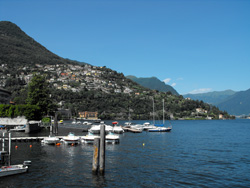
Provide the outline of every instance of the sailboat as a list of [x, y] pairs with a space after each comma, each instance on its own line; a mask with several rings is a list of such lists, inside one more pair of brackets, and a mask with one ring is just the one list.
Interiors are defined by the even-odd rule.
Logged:
[[[165, 114], [164, 107], [164, 98], [163, 100], [163, 124], [155, 124], [155, 122], [154, 122], [154, 123], [155, 128], [148, 129], [149, 132], [170, 132], [172, 129], [172, 127], [164, 127], [165, 123], [164, 112]], [[156, 120], [154, 118], [154, 99], [153, 102], [153, 121], [154, 121]]]

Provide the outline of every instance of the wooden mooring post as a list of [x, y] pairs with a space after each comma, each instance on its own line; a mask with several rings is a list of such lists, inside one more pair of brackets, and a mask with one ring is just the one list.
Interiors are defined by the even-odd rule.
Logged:
[[101, 125], [100, 130], [100, 155], [99, 157], [100, 167], [99, 171], [100, 169], [100, 174], [103, 175], [104, 175], [105, 169], [105, 144], [106, 140], [105, 135], [105, 125]]
[[97, 175], [99, 170], [100, 175], [104, 175], [105, 169], [105, 125], [101, 125], [100, 134], [100, 138], [95, 138], [94, 141], [93, 161], [92, 168], [92, 173], [96, 175]]
[[92, 172], [93, 174], [97, 174], [98, 173], [99, 165], [99, 156], [100, 142], [100, 138], [96, 138], [95, 137], [93, 146], [94, 150], [93, 155]]

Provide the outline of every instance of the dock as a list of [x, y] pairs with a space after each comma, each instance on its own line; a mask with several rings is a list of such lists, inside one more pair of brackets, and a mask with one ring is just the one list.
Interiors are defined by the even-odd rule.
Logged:
[[[12, 137], [11, 140], [13, 142], [37, 142], [41, 141], [45, 138], [49, 137], [47, 136], [43, 137]], [[61, 139], [65, 136], [55, 136], [58, 137], [60, 139]], [[5, 138], [6, 141], [8, 141], [8, 138]], [[82, 136], [78, 136], [81, 138], [82, 138]], [[1, 137], [0, 139], [1, 141]]]

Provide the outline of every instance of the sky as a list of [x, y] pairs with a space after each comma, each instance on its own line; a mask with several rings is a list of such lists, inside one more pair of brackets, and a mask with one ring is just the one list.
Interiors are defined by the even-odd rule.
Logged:
[[172, 86], [179, 94], [196, 93], [201, 93], [213, 91], [223, 91], [229, 89], [236, 91], [244, 91], [250, 88], [250, 0], [21, 0], [0, 0], [0, 21], [11, 21], [21, 28], [28, 35], [52, 52], [62, 57], [88, 63], [94, 66], [105, 66], [125, 75], [133, 75], [137, 77], [156, 77], [167, 84]]

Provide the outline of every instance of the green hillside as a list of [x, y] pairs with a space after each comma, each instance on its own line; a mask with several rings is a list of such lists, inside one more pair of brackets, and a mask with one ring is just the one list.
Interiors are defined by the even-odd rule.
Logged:
[[76, 64], [77, 62], [62, 58], [54, 54], [38, 43], [34, 39], [30, 37], [24, 32], [16, 25], [10, 22], [6, 21], [1, 21], [0, 24], [0, 64], [7, 63], [11, 69], [11, 67], [16, 67], [25, 65], [29, 66], [33, 66], [36, 64], [50, 65], [51, 64]]
[[[155, 88], [154, 90], [148, 89], [127, 78], [121, 73], [119, 73], [106, 67], [99, 67], [62, 58], [52, 53], [23, 32], [19, 27], [10, 22], [2, 21], [0, 25], [0, 87], [4, 88], [12, 93], [11, 100], [17, 104], [23, 105], [27, 103], [28, 84], [33, 80], [34, 74], [43, 76], [48, 84], [46, 94], [49, 94], [51, 102], [58, 107], [71, 110], [73, 116], [78, 117], [78, 112], [87, 111], [97, 111], [99, 118], [106, 119], [128, 119], [129, 109], [133, 119], [152, 119], [152, 98], [155, 102], [156, 116], [162, 120], [162, 100], [165, 99], [165, 117], [176, 119], [204, 119], [208, 118], [219, 119], [219, 114], [223, 114], [225, 118], [231, 118], [226, 112], [220, 111], [217, 107], [211, 106], [201, 101], [186, 100], [174, 90], [166, 90], [160, 93], [160, 88]], [[158, 82], [157, 79], [152, 79]]]
[[126, 76], [126, 77], [143, 86], [144, 87], [154, 90], [157, 90], [163, 92], [170, 92], [175, 95], [179, 95], [177, 91], [172, 87], [171, 86], [166, 84], [158, 79], [159, 78], [154, 77], [146, 78], [138, 78], [134, 76], [128, 75], [130, 76]]

